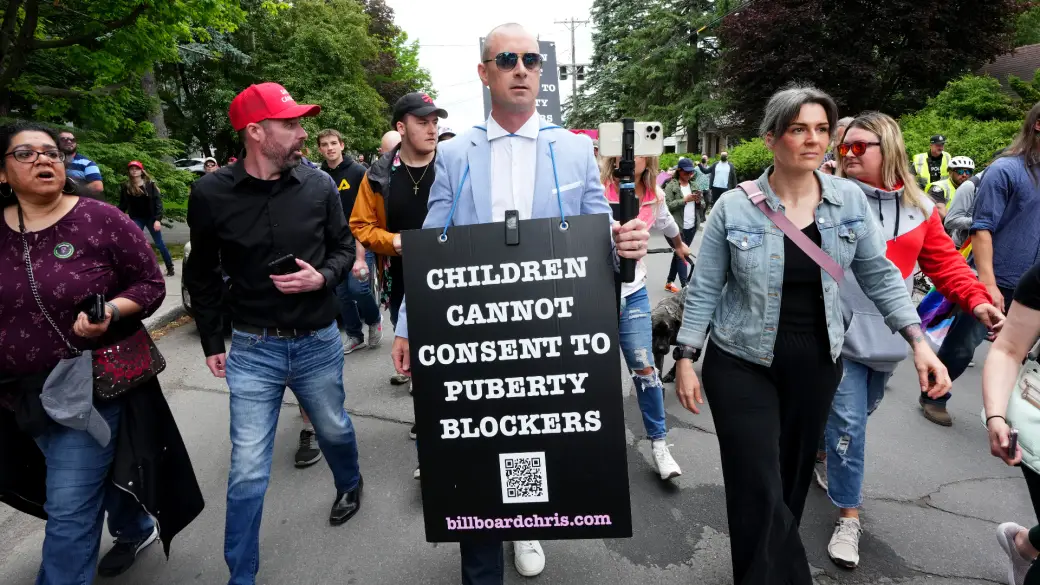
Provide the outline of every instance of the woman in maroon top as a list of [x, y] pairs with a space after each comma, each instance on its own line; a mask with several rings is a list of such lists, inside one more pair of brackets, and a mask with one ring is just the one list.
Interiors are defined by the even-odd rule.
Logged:
[[[0, 201], [4, 208], [0, 226], [0, 409], [9, 411], [0, 420], [7, 448], [15, 425], [25, 429], [23, 404], [29, 404], [31, 393], [22, 391], [25, 380], [43, 378], [69, 350], [40, 309], [31, 288], [23, 256], [22, 221], [40, 301], [68, 341], [79, 350], [108, 346], [120, 330], [140, 328], [140, 319], [157, 309], [165, 295], [163, 277], [142, 231], [114, 206], [74, 195], [74, 185], [67, 180], [55, 133], [42, 125], [20, 123], [0, 129], [0, 145], [4, 152], [0, 165]], [[112, 438], [104, 447], [88, 433], [46, 420], [42, 430], [33, 436], [46, 461], [46, 501], [43, 505], [48, 517], [37, 585], [93, 582], [104, 513], [108, 512], [110, 529], [117, 542], [97, 567], [101, 575], [115, 575], [129, 568], [138, 552], [158, 537], [158, 524], [132, 496], [108, 482], [121, 438], [118, 431], [127, 399], [121, 398], [93, 405], [110, 427]], [[105, 321], [91, 325], [80, 305], [99, 293], [107, 300]]]

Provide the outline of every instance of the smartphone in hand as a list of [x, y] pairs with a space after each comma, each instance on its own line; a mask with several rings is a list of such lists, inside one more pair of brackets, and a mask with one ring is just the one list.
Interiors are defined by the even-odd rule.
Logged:
[[1017, 456], [1018, 438], [1018, 430], [1013, 428], [1009, 432], [1008, 458], [1013, 460]]
[[270, 274], [275, 275], [285, 275], [294, 273], [299, 271], [300, 269], [293, 254], [288, 254], [268, 264]]
[[104, 295], [98, 294], [90, 296], [80, 304], [80, 309], [87, 317], [89, 323], [94, 324], [102, 323], [106, 319], [105, 300]]

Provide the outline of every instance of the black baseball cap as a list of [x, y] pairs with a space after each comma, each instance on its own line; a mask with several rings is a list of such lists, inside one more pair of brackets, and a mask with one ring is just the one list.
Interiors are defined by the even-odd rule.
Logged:
[[946, 140], [946, 138], [942, 135], [935, 135], [931, 137], [930, 142], [932, 144], [945, 144]]
[[436, 107], [433, 100], [428, 94], [421, 92], [414, 92], [405, 95], [398, 99], [394, 106], [393, 111], [392, 126], [396, 127], [396, 123], [401, 120], [406, 114], [410, 114], [421, 117], [436, 113], [439, 118], [447, 118], [449, 114], [444, 110]]

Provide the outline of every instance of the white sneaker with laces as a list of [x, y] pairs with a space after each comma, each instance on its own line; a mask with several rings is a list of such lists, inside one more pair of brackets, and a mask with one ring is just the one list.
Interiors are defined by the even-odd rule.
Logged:
[[852, 569], [857, 567], [860, 559], [859, 552], [859, 540], [862, 532], [860, 521], [855, 518], [839, 518], [835, 524], [835, 528], [827, 548], [831, 560], [837, 565], [844, 568]]
[[652, 451], [654, 464], [662, 480], [667, 480], [681, 475], [682, 473], [680, 468], [670, 453], [669, 447], [664, 440], [656, 440], [652, 442]]
[[1019, 553], [1015, 544], [1015, 537], [1021, 531], [1026, 529], [1022, 526], [1012, 522], [1007, 522], [999, 525], [997, 529], [997, 536], [998, 542], [1010, 561], [1008, 572], [1008, 585], [1023, 585], [1027, 573], [1033, 561], [1024, 557]]
[[528, 577], [533, 577], [538, 575], [544, 570], [545, 560], [543, 549], [538, 541], [514, 541], [513, 545], [514, 549], [514, 562], [516, 569], [521, 576]]

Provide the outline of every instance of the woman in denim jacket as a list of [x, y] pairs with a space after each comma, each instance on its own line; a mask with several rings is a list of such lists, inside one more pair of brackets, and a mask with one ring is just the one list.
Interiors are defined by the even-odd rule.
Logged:
[[[706, 224], [698, 262], [689, 287], [677, 351], [677, 393], [683, 406], [697, 414], [701, 400], [699, 382], [692, 365], [708, 338], [703, 374], [720, 448], [726, 491], [734, 580], [737, 585], [780, 584], [810, 585], [813, 581], [798, 530], [819, 441], [842, 371], [841, 353], [845, 330], [837, 282], [786, 236], [738, 188], [721, 196]], [[837, 108], [831, 97], [811, 87], [792, 87], [774, 94], [767, 106], [760, 132], [774, 155], [774, 164], [756, 181], [771, 209], [783, 213], [843, 268], [850, 270], [869, 299], [877, 306], [890, 330], [900, 331], [913, 347], [922, 389], [941, 396], [951, 384], [946, 371], [924, 340], [915, 308], [898, 270], [885, 256], [885, 243], [867, 206], [863, 192], [852, 182], [817, 172], [837, 118]]]

